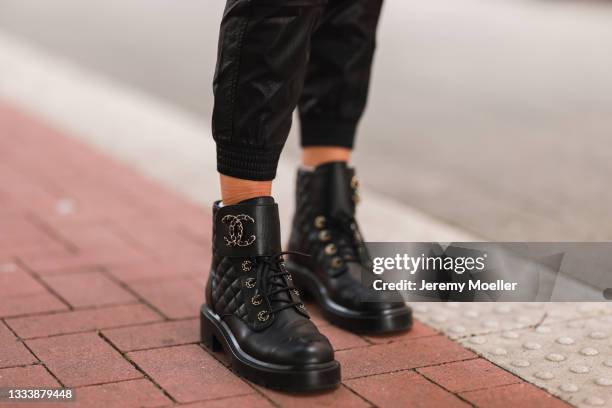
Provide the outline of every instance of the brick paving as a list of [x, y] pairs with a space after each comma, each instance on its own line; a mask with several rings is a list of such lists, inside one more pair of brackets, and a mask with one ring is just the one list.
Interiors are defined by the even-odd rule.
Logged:
[[515, 406], [561, 407], [567, 404], [487, 361], [419, 321], [408, 335], [358, 336], [328, 325], [311, 305], [314, 320], [333, 343], [343, 368], [343, 385], [335, 391], [306, 395], [292, 395], [256, 387], [232, 374], [222, 353], [212, 353], [199, 343], [197, 318], [210, 256], [210, 214], [179, 195], [34, 118], [0, 102], [0, 386], [69, 386], [77, 388], [77, 402], [64, 404], [68, 407], [162, 407], [178, 405], [192, 407], [298, 407], [302, 406], [383, 407], [488, 407]]

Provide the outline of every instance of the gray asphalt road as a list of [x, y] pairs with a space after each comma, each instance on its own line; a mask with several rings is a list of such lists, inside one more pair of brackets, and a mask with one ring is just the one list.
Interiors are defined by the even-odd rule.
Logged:
[[[447, 221], [494, 240], [612, 240], [612, 193], [609, 187], [612, 168], [612, 6], [603, 2], [503, 0], [388, 0], [384, 9], [369, 107], [360, 130], [356, 160], [366, 185]], [[0, 27], [26, 37], [48, 49], [177, 104], [208, 119], [212, 108], [211, 83], [215, 60], [218, 23], [224, 2], [217, 0], [144, 0], [89, 2], [79, 0], [0, 0]], [[292, 135], [286, 154], [298, 156], [297, 135]]]

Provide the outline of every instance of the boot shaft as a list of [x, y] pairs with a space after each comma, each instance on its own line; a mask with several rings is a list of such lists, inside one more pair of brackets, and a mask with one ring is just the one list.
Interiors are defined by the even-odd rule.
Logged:
[[[290, 276], [284, 269], [281, 250], [280, 227], [278, 208], [272, 197], [259, 197], [224, 207], [221, 202], [216, 202], [213, 207], [212, 264], [206, 290], [206, 301], [213, 312], [222, 315], [233, 315], [244, 321], [254, 330], [261, 330], [269, 326], [277, 318], [283, 319], [294, 313], [307, 316], [298, 292], [292, 284]], [[279, 315], [276, 311], [282, 311]]]
[[241, 274], [250, 272], [251, 264], [247, 259], [259, 256], [271, 256], [281, 251], [280, 224], [277, 205], [271, 197], [259, 197], [233, 205], [224, 206], [221, 201], [214, 202], [212, 210], [213, 216], [212, 250], [211, 267], [205, 290], [206, 303], [215, 311], [219, 313], [236, 313], [241, 317], [245, 317], [247, 312], [244, 306], [245, 298], [245, 291], [241, 289]]
[[315, 233], [320, 234], [319, 239], [326, 243], [326, 225], [329, 220], [334, 220], [338, 222], [351, 222], [355, 216], [355, 207], [359, 200], [358, 189], [358, 182], [356, 178], [354, 169], [347, 166], [346, 162], [332, 162], [321, 165], [312, 171], [300, 169], [297, 174], [296, 193], [296, 207], [289, 244], [290, 250], [310, 253], [312, 249], [309, 243], [309, 237]]
[[354, 217], [355, 213], [355, 206], [359, 199], [357, 190], [358, 184], [354, 169], [347, 166], [346, 162], [331, 162], [319, 166], [311, 171], [300, 169], [297, 176], [296, 191], [296, 212], [320, 215], [333, 218]]
[[213, 205], [212, 265], [206, 289], [206, 303], [201, 310], [201, 333], [203, 342], [213, 349], [222, 347], [229, 355], [232, 369], [249, 379], [264, 385], [299, 390], [324, 388], [338, 383], [340, 378], [339, 364], [334, 360], [333, 347], [310, 320], [291, 275], [285, 268], [280, 242], [280, 229], [277, 205], [271, 197], [260, 197], [233, 205], [224, 206], [219, 201]]

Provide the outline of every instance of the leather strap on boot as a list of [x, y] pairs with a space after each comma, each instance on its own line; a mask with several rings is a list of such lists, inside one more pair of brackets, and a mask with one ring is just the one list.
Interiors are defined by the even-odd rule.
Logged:
[[270, 256], [281, 252], [280, 227], [278, 205], [270, 198], [271, 202], [258, 198], [253, 205], [247, 201], [235, 205], [219, 207], [215, 215], [215, 223], [214, 246], [218, 255], [224, 257], [247, 257]]

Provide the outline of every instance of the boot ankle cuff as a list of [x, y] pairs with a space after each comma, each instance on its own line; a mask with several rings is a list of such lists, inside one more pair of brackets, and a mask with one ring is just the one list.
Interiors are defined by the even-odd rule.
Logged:
[[219, 173], [229, 176], [242, 179], [261, 181], [266, 181], [273, 180], [276, 175], [276, 171], [282, 147], [275, 147], [264, 149], [255, 148], [251, 146], [239, 147], [217, 143], [216, 147], [217, 157], [217, 169]]

